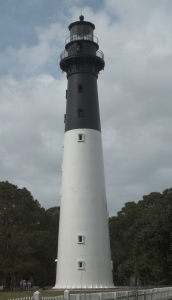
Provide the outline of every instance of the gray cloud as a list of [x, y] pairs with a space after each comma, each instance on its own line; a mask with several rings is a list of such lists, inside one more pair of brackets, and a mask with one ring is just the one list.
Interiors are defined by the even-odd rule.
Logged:
[[[1, 49], [0, 68], [0, 137], [1, 141], [0, 152], [0, 180], [7, 180], [21, 187], [25, 186], [42, 205], [47, 208], [52, 206], [59, 205], [59, 191], [61, 183], [61, 164], [63, 151], [62, 147], [64, 127], [63, 118], [65, 111], [65, 92], [67, 84], [66, 76], [59, 70], [59, 55], [63, 51], [65, 39], [69, 34], [68, 27], [69, 23], [78, 19], [81, 4], [85, 19], [93, 22], [96, 26], [95, 34], [100, 40], [100, 49], [104, 51], [106, 66], [98, 78], [101, 119], [108, 206], [111, 216], [121, 209], [125, 202], [132, 201], [138, 201], [145, 194], [155, 191], [161, 191], [171, 187], [172, 167], [171, 158], [172, 148], [171, 129], [172, 125], [171, 112], [172, 107], [171, 96], [172, 61], [171, 56], [172, 38], [171, 29], [172, 21], [171, 10], [172, 6], [171, 1], [144, 1], [144, 3], [133, 0], [129, 2], [109, 0], [100, 1], [97, 9], [95, 3], [79, 1], [63, 1], [63, 5], [51, 1], [46, 20], [47, 1], [43, 2], [33, 0], [21, 7], [24, 13], [29, 9], [26, 20], [18, 17], [18, 12], [6, 6], [3, 22], [4, 26], [9, 33], [8, 39], [4, 38], [4, 45]], [[19, 35], [19, 23], [23, 25], [24, 30], [32, 28], [26, 39]], [[12, 16], [11, 26], [16, 24], [17, 32], [12, 34], [12, 27], [5, 22]], [[37, 22], [38, 8], [42, 13]], [[33, 23], [31, 17], [33, 12]]]

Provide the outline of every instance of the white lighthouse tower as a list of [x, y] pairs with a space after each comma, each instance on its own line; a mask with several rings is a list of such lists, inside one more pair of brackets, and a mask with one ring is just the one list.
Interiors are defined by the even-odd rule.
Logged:
[[66, 106], [65, 123], [64, 148], [62, 170], [61, 203], [58, 247], [57, 270], [55, 289], [113, 288], [109, 235], [107, 206], [105, 184], [100, 121], [97, 85], [98, 74], [104, 67], [104, 56], [98, 45], [98, 39], [92, 34], [95, 27], [92, 23], [85, 21], [83, 16], [80, 16], [80, 20], [69, 25], [70, 35], [66, 40], [65, 50], [61, 54], [60, 68], [67, 73], [68, 85], [66, 92], [66, 97], [67, 101]]

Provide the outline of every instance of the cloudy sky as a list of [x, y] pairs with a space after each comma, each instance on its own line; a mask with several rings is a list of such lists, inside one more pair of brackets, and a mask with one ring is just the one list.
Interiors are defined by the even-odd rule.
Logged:
[[172, 187], [172, 38], [172, 0], [164, 0], [73, 0], [0, 0], [0, 160], [0, 181], [8, 181], [21, 188], [26, 187], [45, 209], [60, 204], [59, 192], [61, 184], [61, 166], [63, 151], [62, 145], [64, 132], [65, 94], [67, 84], [66, 75], [59, 69], [59, 57], [64, 48], [65, 39], [69, 34], [68, 25], [77, 20], [82, 12], [86, 20], [95, 24], [96, 28], [94, 33], [99, 39], [99, 45], [105, 56], [105, 69], [100, 73], [98, 81], [103, 143], [104, 159], [108, 204], [110, 215], [115, 215], [123, 206], [125, 202], [141, 200], [142, 196], [154, 191], [161, 192], [167, 188]]

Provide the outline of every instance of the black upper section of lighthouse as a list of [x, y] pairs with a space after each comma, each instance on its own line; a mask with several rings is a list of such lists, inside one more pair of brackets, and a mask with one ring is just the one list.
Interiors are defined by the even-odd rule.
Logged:
[[67, 73], [68, 84], [68, 88], [66, 92], [66, 100], [67, 98], [65, 121], [65, 131], [81, 128], [87, 128], [101, 131], [99, 111], [97, 84], [98, 73], [105, 67], [103, 52], [99, 50], [98, 39], [92, 34], [95, 27], [91, 22], [84, 21], [84, 18], [81, 14], [80, 20], [70, 24], [69, 26], [70, 36], [66, 38], [65, 50], [61, 53], [60, 60], [60, 68]]

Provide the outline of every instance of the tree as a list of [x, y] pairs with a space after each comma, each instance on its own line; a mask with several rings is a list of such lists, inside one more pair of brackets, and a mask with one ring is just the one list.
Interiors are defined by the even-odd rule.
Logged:
[[56, 257], [58, 229], [58, 222], [59, 214], [55, 214], [53, 215], [51, 211], [47, 211], [41, 207], [38, 201], [33, 199], [32, 195], [26, 188], [20, 189], [16, 186], [7, 182], [0, 182], [0, 242], [1, 246], [0, 251], [0, 273], [5, 285], [8, 286], [11, 284], [11, 280], [18, 283], [21, 277], [28, 279], [32, 277], [36, 284], [42, 277], [55, 270], [55, 265], [54, 261]]
[[[133, 256], [133, 241], [134, 237], [131, 233], [131, 237], [128, 239], [127, 235], [129, 230], [132, 230], [133, 221], [139, 213], [137, 205], [135, 202], [127, 202], [120, 212], [118, 212], [116, 217], [111, 217], [109, 220], [110, 239], [111, 245], [111, 251], [112, 257], [114, 264], [113, 268], [114, 282], [117, 285], [122, 285], [126, 282], [126, 278], [128, 278], [132, 275], [133, 271], [134, 263], [132, 258]], [[125, 272], [121, 270], [119, 273], [119, 267], [123, 269], [124, 265], [125, 263]]]
[[142, 208], [145, 213], [143, 215], [138, 222], [139, 226], [139, 231], [137, 234], [137, 245], [141, 248], [141, 253], [139, 259], [139, 267], [141, 275], [145, 273], [151, 278], [154, 283], [159, 284], [167, 284], [171, 282], [172, 276], [171, 262], [172, 260], [171, 252], [172, 246], [172, 234], [171, 236], [172, 228], [172, 197], [171, 193], [167, 194], [163, 192], [163, 194], [157, 193], [152, 193], [148, 196], [144, 196], [142, 201], [139, 201], [138, 205]]
[[149, 193], [151, 195], [143, 196], [143, 200], [140, 200], [137, 204], [133, 202], [126, 203], [122, 210], [118, 213], [117, 217], [110, 218], [110, 233], [112, 249], [112, 255], [115, 262], [115, 275], [118, 280], [122, 279], [123, 282], [129, 277], [134, 276], [137, 282], [138, 277], [142, 282], [146, 284], [149, 282], [159, 284], [167, 284], [171, 282], [172, 278], [172, 267], [171, 269], [172, 257], [171, 253], [172, 245], [172, 189], [164, 190], [163, 194], [159, 193]]

